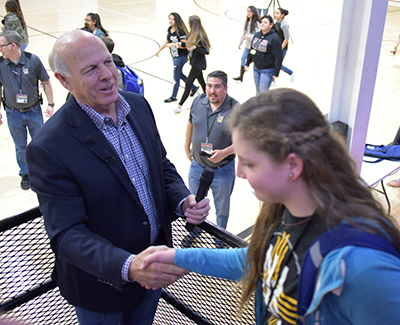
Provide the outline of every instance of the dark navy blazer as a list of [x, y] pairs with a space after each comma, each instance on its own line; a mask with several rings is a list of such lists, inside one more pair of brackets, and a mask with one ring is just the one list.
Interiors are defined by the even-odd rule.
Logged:
[[[63, 296], [72, 304], [90, 310], [100, 312], [119, 312], [134, 309], [142, 300], [146, 290], [136, 283], [123, 283], [121, 276], [121, 269], [124, 262], [131, 253], [139, 253], [149, 246], [150, 233], [149, 222], [135, 190], [121, 161], [105, 137], [82, 110], [71, 96], [64, 106], [46, 122], [26, 150], [31, 187], [37, 193], [47, 232], [51, 242], [51, 246], [56, 256], [53, 278], [58, 285]], [[171, 220], [177, 217], [173, 212], [180, 201], [190, 193], [172, 163], [166, 157], [166, 152], [161, 141], [150, 106], [142, 96], [132, 93], [120, 92], [132, 108], [127, 118], [143, 146], [149, 165], [155, 192], [155, 198], [160, 222], [162, 226], [157, 243], [171, 246]]]

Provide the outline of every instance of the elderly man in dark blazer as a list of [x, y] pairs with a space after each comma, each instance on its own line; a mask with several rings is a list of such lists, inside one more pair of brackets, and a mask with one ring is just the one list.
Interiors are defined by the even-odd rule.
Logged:
[[168, 285], [181, 276], [186, 270], [175, 267], [155, 265], [143, 270], [140, 267], [145, 256], [164, 247], [148, 247], [160, 244], [171, 246], [171, 221], [179, 215], [185, 216], [190, 223], [200, 224], [208, 214], [209, 206], [208, 198], [196, 203], [194, 196], [190, 194], [172, 163], [168, 160], [155, 123], [154, 117], [147, 101], [140, 95], [124, 92], [118, 93], [118, 77], [112, 58], [101, 39], [89, 33], [77, 30], [65, 33], [57, 40], [49, 57], [50, 65], [60, 83], [72, 94], [65, 104], [44, 126], [34, 138], [27, 150], [27, 156], [31, 187], [37, 193], [46, 228], [56, 259], [53, 278], [60, 288], [61, 294], [75, 307], [80, 324], [152, 324], [161, 290], [146, 290], [143, 286], [155, 288]]

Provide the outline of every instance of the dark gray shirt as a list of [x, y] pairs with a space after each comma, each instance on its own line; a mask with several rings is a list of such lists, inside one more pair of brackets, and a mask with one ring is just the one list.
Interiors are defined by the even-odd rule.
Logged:
[[[46, 81], [50, 78], [41, 61], [36, 55], [25, 52], [21, 52], [22, 54], [18, 63], [16, 65], [8, 59], [0, 58], [0, 85], [3, 86], [7, 106], [19, 109], [27, 108], [36, 104], [39, 100], [38, 81]], [[28, 96], [28, 100], [26, 104], [16, 103], [16, 95], [20, 93]]]
[[[236, 100], [227, 95], [222, 105], [216, 110], [212, 112], [209, 101], [205, 93], [204, 93], [195, 98], [192, 105], [189, 118], [189, 122], [193, 125], [192, 138], [192, 155], [193, 159], [202, 166], [214, 168], [222, 166], [236, 158], [234, 154], [225, 157], [222, 161], [217, 164], [213, 163], [205, 156], [200, 156], [201, 144], [205, 142], [208, 134], [208, 143], [213, 143], [213, 149], [224, 149], [232, 144], [231, 137], [226, 124], [227, 117], [231, 112], [233, 107], [239, 104]], [[207, 128], [207, 118], [208, 120], [208, 131]]]

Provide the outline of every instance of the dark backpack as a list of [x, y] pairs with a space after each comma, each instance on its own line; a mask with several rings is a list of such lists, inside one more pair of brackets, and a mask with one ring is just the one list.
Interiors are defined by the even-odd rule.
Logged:
[[371, 234], [363, 231], [349, 224], [344, 223], [327, 231], [317, 238], [308, 250], [302, 262], [298, 286], [298, 320], [297, 324], [304, 324], [304, 316], [311, 303], [314, 293], [320, 267], [326, 255], [333, 250], [347, 246], [358, 246], [370, 248], [389, 253], [400, 258], [400, 254], [390, 241], [383, 236]]

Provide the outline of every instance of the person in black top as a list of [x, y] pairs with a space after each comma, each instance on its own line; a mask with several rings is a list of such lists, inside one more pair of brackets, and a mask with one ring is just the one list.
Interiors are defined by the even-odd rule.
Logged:
[[189, 17], [189, 26], [191, 30], [187, 43], [187, 48], [189, 52], [190, 63], [192, 67], [185, 85], [185, 90], [183, 95], [178, 106], [174, 110], [175, 113], [180, 113], [183, 105], [189, 95], [190, 89], [193, 84], [194, 80], [197, 79], [201, 86], [204, 92], [206, 92], [206, 86], [203, 75], [202, 71], [206, 69], [206, 60], [205, 55], [208, 55], [211, 47], [208, 37], [202, 25], [199, 17], [195, 15]]
[[[161, 51], [166, 47], [170, 47], [170, 52], [173, 59], [173, 70], [174, 84], [172, 96], [167, 99], [163, 102], [168, 103], [176, 101], [180, 82], [181, 79], [186, 83], [187, 78], [182, 71], [184, 66], [187, 61], [188, 52], [186, 48], [186, 44], [188, 32], [187, 28], [180, 15], [176, 12], [172, 12], [169, 16], [169, 21], [170, 27], [168, 28], [168, 32], [166, 41], [162, 44], [156, 54], [157, 58]], [[199, 88], [199, 87], [192, 84], [191, 89], [191, 97], [195, 94]]]
[[254, 35], [252, 42], [252, 47], [246, 61], [245, 71], [247, 72], [251, 63], [254, 62], [254, 79], [256, 87], [256, 94], [269, 89], [272, 80], [278, 78], [280, 69], [281, 69], [283, 57], [282, 51], [281, 40], [273, 28], [273, 19], [270, 15], [261, 17], [261, 22], [260, 24], [261, 30]]

